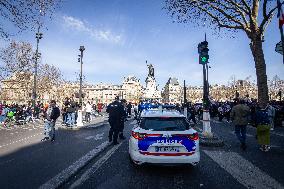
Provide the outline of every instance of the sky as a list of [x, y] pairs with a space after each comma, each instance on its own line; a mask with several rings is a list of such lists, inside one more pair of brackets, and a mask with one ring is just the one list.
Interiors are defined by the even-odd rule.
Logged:
[[[163, 8], [164, 0], [67, 0], [62, 3], [61, 8], [57, 9], [52, 19], [44, 19], [45, 28], [41, 30], [43, 36], [39, 44], [39, 50], [42, 55], [42, 62], [54, 65], [60, 69], [65, 79], [73, 81], [77, 80], [81, 65], [78, 61], [79, 47], [85, 46], [83, 61], [83, 74], [87, 82], [93, 84], [101, 83], [116, 84], [122, 84], [123, 78], [132, 75], [136, 76], [144, 86], [148, 71], [146, 60], [155, 67], [155, 76], [159, 89], [162, 89], [170, 77], [177, 77], [182, 85], [184, 79], [187, 85], [201, 86], [203, 84], [202, 65], [198, 64], [197, 44], [204, 40], [204, 36], [206, 32], [209, 45], [210, 66], [209, 73], [209, 84], [227, 84], [233, 75], [237, 79], [244, 79], [250, 76], [252, 81], [256, 78], [254, 62], [249, 46], [249, 40], [243, 31], [234, 34], [234, 39], [229, 35], [216, 35], [215, 31], [206, 27], [196, 27], [191, 24], [185, 24], [173, 23], [172, 19]], [[277, 75], [284, 80], [284, 66], [281, 55], [275, 52], [275, 46], [280, 40], [277, 18], [275, 16], [265, 33], [264, 52], [266, 62], [268, 79], [272, 79], [273, 76]], [[15, 40], [29, 42], [36, 48], [35, 32], [25, 31], [14, 37]], [[1, 40], [0, 46], [5, 46], [7, 42]]]

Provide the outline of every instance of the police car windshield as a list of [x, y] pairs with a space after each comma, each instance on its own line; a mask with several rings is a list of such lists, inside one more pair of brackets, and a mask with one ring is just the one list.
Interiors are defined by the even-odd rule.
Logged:
[[141, 128], [146, 130], [161, 131], [183, 131], [189, 129], [189, 123], [184, 119], [186, 118], [180, 117], [145, 117], [147, 118], [142, 118], [140, 126]]

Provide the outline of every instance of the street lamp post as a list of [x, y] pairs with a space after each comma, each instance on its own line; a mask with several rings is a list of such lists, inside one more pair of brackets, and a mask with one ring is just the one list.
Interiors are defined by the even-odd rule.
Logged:
[[82, 62], [83, 56], [83, 51], [85, 50], [84, 46], [80, 46], [79, 51], [80, 49], [81, 54], [80, 55], [80, 61], [81, 65], [80, 74], [80, 82], [79, 97], [79, 103], [82, 108], [82, 68], [83, 60]]
[[38, 64], [37, 66], [38, 60], [39, 56], [40, 58], [40, 53], [38, 52], [39, 40], [43, 38], [42, 37], [43, 34], [39, 32], [40, 27], [39, 25], [38, 30], [36, 34], [37, 43], [35, 57], [34, 56], [35, 62], [35, 66], [34, 64], [35, 71], [34, 76], [34, 80], [33, 95], [33, 105], [34, 111], [36, 106], [37, 90], [37, 70]]

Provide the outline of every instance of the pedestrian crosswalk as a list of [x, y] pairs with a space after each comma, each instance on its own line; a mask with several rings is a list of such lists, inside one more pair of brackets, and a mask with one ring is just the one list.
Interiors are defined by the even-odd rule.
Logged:
[[203, 150], [205, 153], [207, 155], [212, 159], [221, 167], [226, 171], [240, 183], [246, 187], [246, 188], [265, 189], [269, 188], [274, 189], [283, 189], [283, 186], [273, 178], [264, 172], [255, 165], [249, 161], [242, 157], [242, 156], [235, 152], [215, 151]]

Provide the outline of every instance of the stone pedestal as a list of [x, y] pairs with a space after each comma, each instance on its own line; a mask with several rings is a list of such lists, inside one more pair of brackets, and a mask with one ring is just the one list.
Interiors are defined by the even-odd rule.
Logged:
[[155, 78], [151, 77], [147, 77], [145, 83], [146, 81], [146, 89], [145, 89], [143, 97], [146, 99], [161, 99], [161, 93], [157, 88], [157, 87], [156, 83]]

